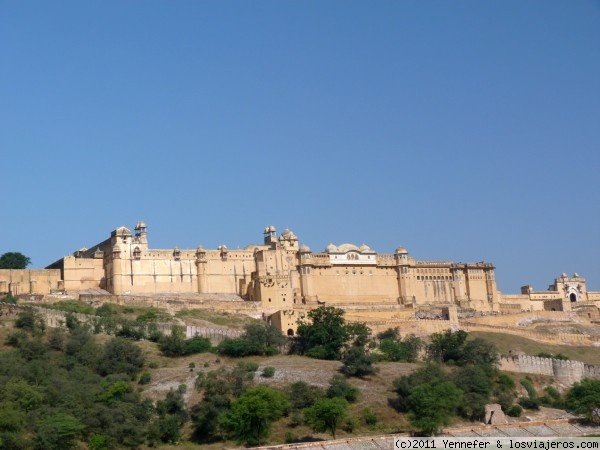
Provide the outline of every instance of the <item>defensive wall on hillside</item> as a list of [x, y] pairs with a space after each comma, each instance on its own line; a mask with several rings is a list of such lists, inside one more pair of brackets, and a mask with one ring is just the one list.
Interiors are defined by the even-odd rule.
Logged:
[[[98, 316], [76, 313], [69, 313], [63, 311], [28, 305], [24, 305], [5, 303], [0, 302], [0, 317], [11, 319], [17, 318], [18, 314], [29, 309], [34, 311], [44, 319], [46, 326], [53, 328], [62, 328], [66, 327], [66, 319], [69, 314], [80, 322], [92, 326], [102, 318]], [[241, 331], [224, 328], [187, 325], [185, 326], [186, 338], [197, 336], [207, 337], [214, 342], [219, 342], [226, 338], [235, 338], [241, 336]], [[157, 330], [167, 335], [171, 333], [174, 324], [164, 323], [152, 323]]]
[[524, 355], [509, 355], [500, 357], [500, 370], [521, 373], [537, 374], [551, 376], [555, 378], [563, 384], [568, 385], [578, 382], [586, 378], [596, 379], [600, 379], [600, 365], [590, 365], [579, 361], [563, 360]]

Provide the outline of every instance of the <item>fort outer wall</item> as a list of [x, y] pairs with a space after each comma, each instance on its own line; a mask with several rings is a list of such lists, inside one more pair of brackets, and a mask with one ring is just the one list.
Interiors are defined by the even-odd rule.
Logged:
[[38, 270], [24, 269], [0, 269], [0, 294], [6, 294], [11, 293], [12, 295], [29, 294], [37, 294], [42, 295], [51, 293], [54, 290], [62, 289], [61, 272], [57, 269], [42, 269]]
[[[0, 317], [11, 319], [16, 319], [20, 313], [28, 310], [32, 310], [37, 314], [42, 317], [46, 326], [53, 328], [65, 328], [67, 315], [74, 317], [79, 322], [93, 326], [96, 321], [102, 317], [78, 313], [69, 313], [62, 311], [33, 306], [7, 303], [0, 302]], [[185, 332], [187, 339], [196, 336], [208, 337], [214, 343], [218, 343], [227, 338], [236, 338], [242, 336], [242, 331], [216, 327], [205, 327], [190, 325], [185, 327]], [[167, 335], [171, 334], [172, 328], [175, 324], [165, 323], [152, 323], [157, 330]]]
[[600, 379], [600, 365], [590, 365], [579, 361], [563, 360], [524, 355], [519, 355], [501, 356], [499, 367], [502, 371], [545, 375], [554, 377], [562, 384], [569, 386], [586, 378], [595, 379]]

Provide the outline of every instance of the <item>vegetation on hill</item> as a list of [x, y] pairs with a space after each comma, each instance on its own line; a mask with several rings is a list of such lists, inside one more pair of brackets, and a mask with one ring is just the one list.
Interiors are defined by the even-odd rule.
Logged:
[[[71, 316], [65, 329], [50, 329], [33, 310], [24, 310], [14, 321], [14, 330], [3, 329], [6, 350], [0, 353], [0, 448], [28, 449], [84, 447], [93, 449], [154, 447], [188, 440], [202, 445], [225, 442], [253, 445], [299, 441], [351, 433], [411, 431], [423, 435], [434, 434], [454, 420], [480, 420], [486, 403], [497, 402], [507, 414], [519, 416], [524, 408], [563, 407], [597, 421], [600, 383], [587, 380], [574, 386], [565, 396], [550, 386], [543, 388], [526, 377], [516, 380], [497, 371], [498, 352], [492, 344], [461, 331], [433, 334], [426, 343], [411, 335], [401, 337], [400, 330], [390, 329], [373, 337], [365, 324], [346, 323], [340, 309], [319, 308], [290, 347], [312, 357], [331, 357], [330, 361], [313, 361], [310, 368], [299, 367], [307, 375], [328, 366], [328, 376], [318, 381], [307, 376], [286, 379], [285, 360], [297, 360], [302, 367], [310, 360], [297, 356], [270, 356], [283, 350], [286, 339], [264, 323], [248, 323], [239, 338], [226, 340], [214, 348], [209, 340], [201, 337], [186, 338], [183, 329], [176, 327], [167, 335], [145, 328], [142, 343], [134, 325], [152, 325], [155, 315], [152, 311], [136, 311], [136, 320], [126, 319], [109, 305], [95, 309], [100, 321], [84, 325]], [[161, 373], [173, 370], [187, 380], [185, 384]], [[151, 391], [160, 385], [162, 392], [144, 400], [141, 390]], [[107, 328], [113, 332], [110, 336], [95, 337], [94, 333]], [[341, 333], [342, 338], [332, 343], [331, 327]], [[408, 367], [413, 372], [398, 377], [398, 367]], [[250, 354], [255, 361], [237, 358]], [[419, 364], [403, 364], [394, 361], [411, 361]], [[394, 398], [387, 398], [392, 388]]]

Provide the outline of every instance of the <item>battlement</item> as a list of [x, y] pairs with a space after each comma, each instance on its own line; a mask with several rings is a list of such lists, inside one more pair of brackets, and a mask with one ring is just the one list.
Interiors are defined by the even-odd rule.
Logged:
[[600, 365], [589, 365], [580, 361], [556, 359], [525, 355], [502, 355], [500, 358], [500, 369], [504, 371], [545, 375], [554, 377], [560, 382], [569, 386], [586, 378], [600, 379]]

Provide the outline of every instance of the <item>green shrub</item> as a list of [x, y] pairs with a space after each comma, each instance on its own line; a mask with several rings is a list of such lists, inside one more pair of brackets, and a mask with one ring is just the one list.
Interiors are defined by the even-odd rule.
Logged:
[[151, 379], [151, 375], [149, 372], [146, 372], [142, 373], [139, 380], [139, 384], [143, 385], [148, 384], [150, 383]]
[[376, 425], [378, 421], [378, 419], [375, 413], [368, 408], [363, 409], [363, 417], [365, 421], [366, 424], [372, 426]]
[[346, 419], [342, 426], [342, 429], [348, 433], [352, 433], [358, 425], [358, 421], [353, 417], [351, 417]]
[[294, 410], [290, 415], [289, 427], [295, 428], [303, 424], [302, 416], [302, 413], [298, 410]]
[[155, 343], [159, 342], [164, 335], [161, 331], [157, 330], [153, 330], [149, 333], [148, 338], [151, 342], [155, 342]]
[[211, 350], [212, 346], [210, 339], [203, 337], [195, 336], [185, 341], [184, 346], [185, 354], [194, 354], [207, 352]]
[[285, 443], [288, 444], [292, 443], [298, 440], [297, 439], [297, 438], [292, 432], [288, 431], [285, 434]]
[[533, 399], [525, 397], [523, 397], [519, 399], [519, 405], [526, 409], [539, 410], [540, 402], [541, 401], [537, 398]]
[[262, 376], [266, 378], [272, 378], [274, 375], [276, 370], [274, 367], [270, 366], [266, 367], [265, 367], [262, 372]]
[[27, 340], [28, 339], [27, 335], [24, 331], [18, 330], [10, 333], [7, 337], [5, 341], [6, 344], [14, 347], [18, 347], [23, 340]]
[[249, 361], [242, 361], [238, 362], [237, 367], [243, 371], [248, 372], [255, 372], [258, 370], [259, 364], [255, 362]]
[[11, 294], [7, 294], [4, 298], [0, 300], [1, 302], [15, 304], [18, 302], [18, 298], [14, 296]]
[[513, 405], [508, 409], [507, 414], [508, 416], [513, 417], [520, 417], [523, 411], [523, 409], [521, 406], [517, 405]]
[[156, 369], [160, 366], [159, 365], [157, 361], [151, 361], [148, 363], [148, 367], [152, 369]]
[[334, 375], [330, 381], [330, 384], [326, 395], [330, 398], [339, 397], [344, 399], [351, 403], [356, 401], [359, 393], [359, 389], [355, 387], [348, 383], [344, 377], [340, 375]]

